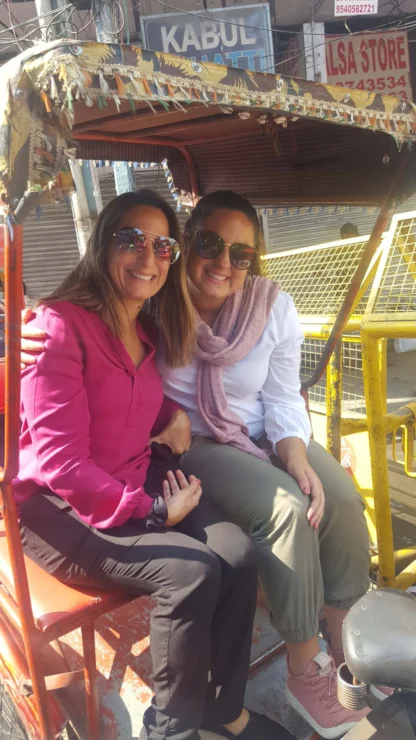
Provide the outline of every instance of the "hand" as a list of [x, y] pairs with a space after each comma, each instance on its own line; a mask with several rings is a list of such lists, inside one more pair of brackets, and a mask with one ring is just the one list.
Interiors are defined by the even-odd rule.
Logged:
[[197, 507], [202, 493], [201, 482], [191, 475], [188, 482], [182, 471], [178, 470], [175, 476], [170, 470], [167, 474], [167, 479], [163, 483], [163, 495], [168, 511], [168, 516], [164, 526], [168, 527], [172, 527], [180, 523], [193, 509]]
[[303, 493], [311, 497], [311, 504], [307, 513], [307, 517], [310, 524], [317, 530], [322, 519], [324, 511], [325, 501], [325, 496], [322, 484], [318, 476], [306, 460], [298, 459], [292, 459], [286, 463], [287, 472], [296, 480]]
[[179, 410], [172, 415], [171, 422], [163, 429], [161, 433], [150, 440], [150, 444], [154, 442], [167, 445], [171, 448], [173, 454], [178, 455], [182, 454], [191, 448], [191, 426], [189, 418], [185, 411]]
[[[32, 317], [36, 315], [32, 309], [24, 309], [22, 313], [21, 340], [21, 369], [25, 369], [27, 366], [36, 364], [37, 360], [37, 354], [44, 352], [44, 340], [46, 336], [44, 331], [27, 325], [27, 323]], [[26, 353], [35, 351], [36, 355]]]

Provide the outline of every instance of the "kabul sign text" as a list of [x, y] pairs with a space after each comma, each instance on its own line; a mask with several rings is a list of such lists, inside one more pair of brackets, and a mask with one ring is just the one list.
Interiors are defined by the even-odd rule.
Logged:
[[182, 55], [201, 62], [211, 62], [256, 71], [273, 70], [274, 59], [270, 17], [270, 9], [268, 4], [238, 6], [240, 7], [213, 9], [197, 15], [191, 12], [146, 16], [141, 19], [143, 46], [147, 49]]

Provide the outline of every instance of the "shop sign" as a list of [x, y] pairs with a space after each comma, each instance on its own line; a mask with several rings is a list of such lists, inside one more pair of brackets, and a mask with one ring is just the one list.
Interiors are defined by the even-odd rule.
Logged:
[[142, 17], [141, 21], [143, 45], [147, 49], [189, 57], [197, 62], [210, 62], [255, 71], [274, 70], [274, 61], [269, 4], [263, 4], [211, 9], [197, 13], [171, 13], [160, 15]]
[[372, 2], [349, 2], [345, 0], [335, 0], [335, 9], [334, 13], [336, 17], [341, 17], [345, 16], [349, 17], [356, 16], [375, 15], [378, 11], [378, 0], [372, 0]]
[[401, 97], [407, 100], [412, 100], [408, 39], [406, 31], [393, 31], [386, 33], [370, 33], [347, 35], [335, 37], [326, 36], [326, 51], [327, 79], [328, 83], [371, 93], [387, 94]]

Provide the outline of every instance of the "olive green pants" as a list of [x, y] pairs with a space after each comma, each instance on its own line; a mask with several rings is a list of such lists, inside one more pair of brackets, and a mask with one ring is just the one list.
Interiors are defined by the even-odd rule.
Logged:
[[317, 635], [319, 628], [319, 615], [324, 604], [341, 609], [348, 609], [369, 589], [369, 540], [364, 515], [364, 505], [349, 474], [317, 442], [311, 441], [308, 450], [308, 460], [322, 482], [326, 497], [325, 512], [318, 532], [310, 526], [306, 516], [311, 499], [302, 493], [296, 481], [281, 468], [278, 457], [272, 458], [272, 465], [228, 445], [220, 445], [208, 437], [195, 436], [190, 450], [181, 457], [181, 467], [186, 475], [194, 474], [202, 480], [203, 494], [224, 511], [230, 520], [238, 524], [250, 534], [259, 551], [261, 576], [269, 604], [273, 624], [287, 642], [304, 642]]

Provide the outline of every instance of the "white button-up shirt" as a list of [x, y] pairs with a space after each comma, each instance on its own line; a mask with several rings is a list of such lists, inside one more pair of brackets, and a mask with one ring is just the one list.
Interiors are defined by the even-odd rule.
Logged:
[[[307, 447], [311, 433], [311, 427], [304, 400], [300, 394], [300, 380], [299, 375], [301, 351], [304, 336], [292, 298], [287, 293], [280, 291], [272, 308], [263, 333], [258, 342], [242, 361], [223, 368], [223, 382], [230, 409], [242, 419], [248, 428], [250, 437], [256, 439], [265, 433], [273, 447], [284, 438], [293, 437], [301, 438]], [[171, 368], [167, 364], [161, 351], [157, 363], [163, 382], [165, 395], [177, 402], [189, 414], [193, 434], [212, 436], [211, 432], [199, 414], [196, 395], [197, 360], [182, 368]]]

